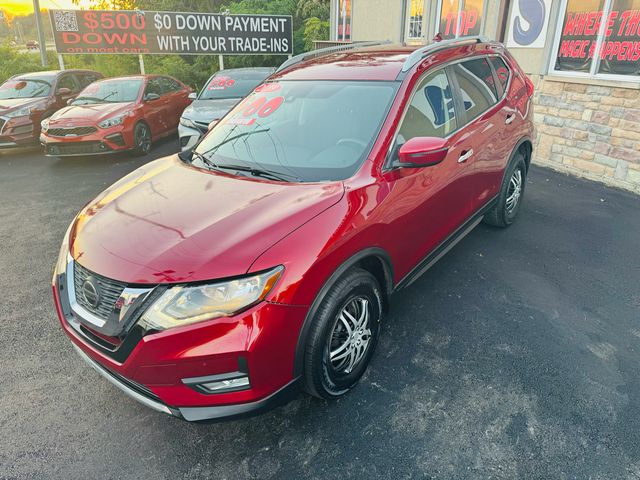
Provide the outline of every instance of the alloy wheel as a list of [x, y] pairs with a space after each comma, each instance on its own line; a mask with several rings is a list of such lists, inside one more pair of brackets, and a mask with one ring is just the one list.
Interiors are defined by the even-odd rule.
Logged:
[[141, 152], [145, 153], [145, 154], [149, 152], [151, 148], [151, 138], [149, 128], [143, 125], [142, 125], [138, 129], [137, 142], [137, 146]]
[[521, 168], [516, 168], [510, 180], [509, 185], [507, 192], [506, 207], [507, 214], [510, 215], [513, 213], [518, 205], [522, 192], [522, 183], [523, 177]]
[[329, 340], [329, 360], [332, 370], [338, 374], [344, 375], [349, 374], [357, 367], [365, 356], [372, 338], [370, 326], [370, 308], [369, 301], [366, 297], [360, 296], [350, 300], [343, 308], [338, 315]]

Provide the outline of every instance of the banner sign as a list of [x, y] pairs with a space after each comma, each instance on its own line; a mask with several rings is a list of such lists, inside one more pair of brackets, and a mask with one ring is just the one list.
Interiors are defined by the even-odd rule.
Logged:
[[552, 0], [519, 0], [512, 4], [507, 41], [507, 48], [544, 48], [546, 39], [550, 15]]
[[600, 51], [600, 64], [599, 73], [630, 75], [640, 75], [640, 8], [640, 0], [616, 0], [611, 11], [606, 16], [602, 10], [585, 10], [585, 4], [574, 2], [569, 3], [562, 28], [559, 48], [557, 53], [556, 70], [567, 70], [589, 72], [596, 53], [599, 33], [602, 29], [604, 34]]
[[49, 10], [57, 53], [104, 54], [238, 54], [246, 55], [261, 54], [280, 54], [287, 55], [293, 53], [292, 31], [292, 17], [285, 15], [231, 15], [202, 13], [143, 11], [56, 10]]

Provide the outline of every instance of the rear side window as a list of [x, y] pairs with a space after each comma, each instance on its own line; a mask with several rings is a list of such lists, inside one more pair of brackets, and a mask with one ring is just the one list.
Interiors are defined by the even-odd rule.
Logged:
[[171, 78], [167, 77], [160, 77], [158, 79], [162, 89], [162, 93], [169, 93], [181, 90], [182, 86], [178, 82]]
[[467, 112], [467, 119], [470, 120], [480, 115], [497, 103], [498, 96], [493, 74], [487, 59], [485, 58], [478, 58], [454, 65], [453, 70], [460, 88], [465, 111]]
[[501, 57], [490, 57], [489, 61], [491, 62], [497, 75], [499, 83], [500, 88], [500, 92], [502, 95], [506, 91], [509, 81], [511, 73], [509, 69]]
[[451, 88], [444, 69], [429, 75], [419, 84], [408, 108], [398, 134], [398, 146], [415, 137], [438, 137], [443, 138], [456, 129], [455, 111]]

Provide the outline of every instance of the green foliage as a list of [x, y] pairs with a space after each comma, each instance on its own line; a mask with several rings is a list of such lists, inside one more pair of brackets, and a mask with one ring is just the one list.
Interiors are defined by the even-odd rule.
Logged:
[[313, 49], [315, 40], [325, 40], [329, 38], [330, 25], [328, 21], [323, 21], [315, 17], [304, 20], [304, 47], [305, 51]]
[[[0, 83], [12, 76], [17, 74], [51, 69], [53, 67], [41, 67], [40, 58], [39, 52], [31, 53], [21, 53], [10, 47], [0, 46], [0, 78]], [[56, 55], [52, 52], [48, 52], [48, 58], [50, 65], [57, 65]]]

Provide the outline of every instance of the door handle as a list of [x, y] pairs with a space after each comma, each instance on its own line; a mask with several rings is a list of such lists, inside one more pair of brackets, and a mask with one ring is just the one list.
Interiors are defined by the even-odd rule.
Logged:
[[506, 125], [510, 125], [515, 119], [515, 114], [510, 114], [506, 116], [505, 123]]
[[458, 160], [458, 163], [462, 163], [466, 162], [469, 158], [471, 158], [474, 152], [473, 153], [473, 149], [469, 149], [469, 150], [462, 153]]

